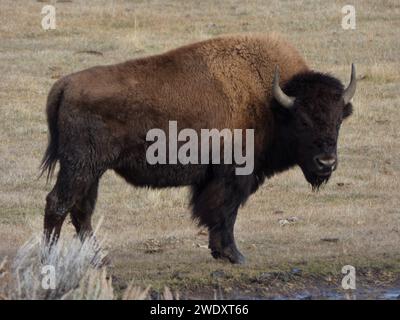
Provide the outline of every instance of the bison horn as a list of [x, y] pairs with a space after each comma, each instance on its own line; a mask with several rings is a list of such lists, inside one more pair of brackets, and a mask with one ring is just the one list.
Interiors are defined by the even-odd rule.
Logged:
[[273, 81], [273, 97], [284, 107], [289, 109], [293, 107], [295, 98], [287, 95], [283, 92], [279, 85], [279, 70], [278, 66], [276, 66], [275, 73]]
[[354, 96], [356, 89], [356, 72], [354, 63], [352, 63], [351, 78], [350, 82], [348, 86], [344, 91], [343, 95], [343, 99], [345, 104], [349, 103], [353, 96]]

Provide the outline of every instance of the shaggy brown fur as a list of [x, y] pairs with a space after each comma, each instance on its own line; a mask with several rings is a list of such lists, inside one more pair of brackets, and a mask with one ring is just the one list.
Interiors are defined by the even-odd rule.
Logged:
[[[50, 139], [43, 163], [43, 170], [53, 171], [57, 160], [61, 164], [55, 188], [48, 194], [45, 215], [45, 230], [48, 237], [53, 232], [58, 236], [67, 213], [71, 213], [72, 221], [80, 235], [91, 232], [91, 216], [96, 200], [99, 179], [106, 170], [113, 169], [130, 183], [139, 186], [161, 187], [191, 185], [193, 189], [192, 203], [194, 217], [210, 229], [210, 247], [214, 258], [228, 258], [231, 262], [243, 262], [243, 257], [237, 249], [233, 238], [233, 228], [238, 208], [266, 177], [299, 163], [310, 182], [316, 185], [322, 183], [302, 164], [311, 161], [296, 151], [299, 147], [297, 125], [292, 119], [299, 119], [293, 111], [283, 110], [273, 98], [271, 88], [276, 65], [280, 67], [281, 85], [287, 84], [290, 95], [306, 94], [309, 90], [325, 99], [324, 105], [335, 104], [335, 115], [328, 115], [335, 129], [344, 108], [340, 103], [343, 87], [338, 81], [328, 76], [311, 72], [298, 52], [289, 44], [276, 35], [258, 36], [226, 36], [189, 45], [158, 55], [132, 60], [116, 65], [95, 67], [66, 76], [55, 84], [49, 94], [47, 106]], [[148, 165], [145, 156], [147, 147], [146, 134], [151, 128], [159, 128], [168, 133], [168, 123], [171, 119], [177, 121], [179, 130], [183, 128], [192, 128], [198, 131], [203, 128], [255, 129], [255, 172], [248, 176], [235, 176], [233, 165]], [[317, 103], [322, 119], [318, 124], [326, 126], [324, 112]], [[301, 94], [296, 88], [308, 81], [309, 85]], [[313, 86], [322, 82], [327, 84], [316, 91]], [[297, 75], [303, 75], [304, 79], [296, 80]], [[303, 110], [300, 104], [295, 110]], [[317, 78], [310, 80], [309, 75]]]

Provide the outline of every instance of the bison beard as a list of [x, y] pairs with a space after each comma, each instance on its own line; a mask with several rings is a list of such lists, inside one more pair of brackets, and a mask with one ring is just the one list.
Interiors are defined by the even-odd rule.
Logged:
[[[44, 230], [47, 241], [58, 238], [65, 218], [70, 214], [72, 223], [82, 240], [92, 233], [91, 217], [96, 204], [99, 181], [106, 170], [113, 170], [130, 184], [155, 188], [188, 186], [192, 188], [191, 206], [194, 219], [209, 230], [209, 247], [214, 258], [225, 259], [233, 263], [242, 263], [245, 259], [236, 246], [234, 236], [234, 226], [239, 207], [255, 192], [265, 179], [299, 164], [298, 149], [311, 150], [310, 148], [299, 148], [298, 136], [307, 136], [309, 147], [316, 135], [337, 137], [336, 123], [351, 112], [350, 100], [355, 91], [355, 83], [345, 90], [339, 80], [310, 70], [301, 56], [290, 44], [276, 36], [229, 36], [204, 41], [173, 50], [164, 54], [129, 61], [115, 65], [95, 67], [66, 76], [53, 85], [47, 99], [47, 118], [49, 129], [49, 142], [42, 164], [42, 171], [51, 175], [58, 161], [60, 167], [55, 185], [46, 198]], [[198, 132], [202, 129], [254, 129], [254, 170], [250, 175], [235, 175], [235, 164], [204, 165], [160, 164], [151, 165], [146, 160], [146, 133], [153, 128], [167, 129], [169, 120], [175, 120], [185, 128], [190, 128]], [[299, 135], [296, 120], [299, 112], [318, 116], [320, 127], [311, 134]], [[302, 162], [305, 176], [314, 191], [330, 179], [317, 173], [308, 160]], [[275, 68], [278, 64], [281, 69], [283, 92]], [[347, 111], [343, 112], [343, 104], [347, 106]], [[317, 151], [325, 153], [323, 146]]]
[[315, 192], [319, 191], [320, 187], [328, 182], [331, 176], [332, 175], [325, 176], [321, 176], [314, 173], [307, 173], [305, 176], [306, 179], [310, 184], [312, 188], [312, 191], [316, 191]]

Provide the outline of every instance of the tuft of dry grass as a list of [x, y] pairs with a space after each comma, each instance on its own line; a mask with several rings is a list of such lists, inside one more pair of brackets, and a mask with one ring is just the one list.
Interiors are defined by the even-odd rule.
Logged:
[[[0, 260], [5, 256], [14, 257], [18, 249], [32, 233], [36, 234], [41, 231], [45, 198], [51, 187], [42, 180], [37, 181], [39, 163], [47, 142], [47, 127], [44, 110], [46, 96], [55, 79], [72, 72], [96, 65], [113, 63], [157, 53], [188, 43], [223, 34], [273, 31], [282, 33], [302, 52], [312, 68], [333, 74], [347, 83], [351, 62], [355, 61], [360, 78], [354, 102], [354, 114], [342, 127], [339, 145], [339, 167], [327, 186], [318, 193], [312, 193], [298, 169], [290, 170], [266, 182], [240, 211], [236, 228], [237, 244], [249, 260], [245, 267], [230, 266], [212, 260], [207, 248], [207, 235], [201, 234], [191, 220], [187, 204], [188, 189], [151, 190], [133, 188], [109, 171], [101, 181], [95, 219], [104, 214], [103, 232], [108, 234], [108, 249], [115, 265], [110, 271], [123, 285], [132, 280], [134, 286], [163, 288], [166, 284], [176, 286], [201, 286], [214, 281], [211, 275], [216, 269], [224, 271], [229, 279], [242, 280], [272, 269], [282, 270], [298, 266], [315, 274], [330, 270], [340, 275], [341, 265], [352, 264], [357, 268], [370, 267], [399, 270], [400, 216], [400, 134], [399, 61], [400, 43], [398, 39], [400, 4], [394, 0], [379, 2], [368, 0], [356, 2], [356, 30], [341, 29], [343, 1], [282, 1], [276, 0], [182, 1], [74, 0], [70, 2], [56, 2], [57, 30], [41, 30], [41, 2], [2, 0], [0, 4], [0, 140]], [[282, 228], [278, 220], [292, 216], [299, 217], [298, 222]], [[71, 226], [65, 225], [62, 237], [70, 238], [73, 231]], [[335, 243], [320, 240], [335, 237]], [[149, 242], [157, 250], [148, 249]]]
[[[11, 267], [6, 257], [0, 264], [0, 300], [13, 299], [46, 300], [110, 300], [118, 298], [113, 287], [111, 278], [106, 269], [102, 264], [102, 254], [95, 236], [88, 237], [83, 243], [76, 237], [68, 240], [62, 240], [52, 246], [44, 245], [43, 239], [39, 236], [32, 236], [18, 251]], [[150, 286], [143, 290], [131, 283], [121, 296], [123, 300], [141, 300], [148, 299]], [[180, 297], [174, 294], [166, 287], [164, 293], [158, 298], [175, 299]], [[54, 275], [54, 286], [49, 287], [48, 276], [48, 267], [52, 268], [52, 275]]]
[[[96, 290], [90, 291], [93, 287], [87, 288], [89, 284], [93, 284], [94, 275], [88, 271], [92, 268], [100, 268], [102, 259], [95, 237], [87, 238], [83, 243], [76, 237], [68, 241], [63, 239], [53, 246], [44, 246], [42, 237], [35, 236], [29, 240], [18, 250], [12, 267], [13, 273], [17, 280], [17, 288], [18, 298], [25, 299], [53, 299], [62, 298], [71, 294], [74, 295], [73, 290], [80, 285], [90, 293], [98, 293]], [[43, 289], [41, 284], [46, 273], [46, 266], [53, 268], [55, 279], [55, 289]]]

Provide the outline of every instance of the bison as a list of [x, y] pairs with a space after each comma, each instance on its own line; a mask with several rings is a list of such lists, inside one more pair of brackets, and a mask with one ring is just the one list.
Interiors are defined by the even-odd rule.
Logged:
[[[342, 121], [352, 113], [351, 101], [356, 89], [356, 76], [353, 64], [350, 83], [346, 89], [339, 80], [330, 75], [311, 70], [296, 49], [278, 35], [235, 35], [216, 38], [192, 44], [161, 54], [127, 61], [116, 65], [98, 66], [65, 76], [53, 85], [47, 99], [47, 118], [49, 130], [49, 143], [42, 162], [42, 173], [47, 171], [49, 179], [59, 161], [59, 170], [56, 183], [46, 199], [44, 227], [47, 240], [58, 238], [64, 220], [69, 213], [78, 234], [83, 238], [92, 232], [91, 218], [96, 202], [99, 180], [107, 170], [112, 169], [132, 185], [155, 188], [191, 186], [191, 206], [194, 219], [209, 231], [209, 246], [212, 256], [236, 263], [244, 263], [244, 257], [235, 246], [234, 225], [239, 207], [267, 179], [298, 164], [313, 189], [317, 189], [328, 180], [337, 166], [337, 140]], [[249, 175], [235, 175], [235, 164], [149, 164], [145, 156], [149, 144], [145, 134], [154, 127], [167, 131], [169, 120], [175, 120], [180, 128], [191, 128], [197, 132], [203, 128], [254, 129], [254, 170]]]

